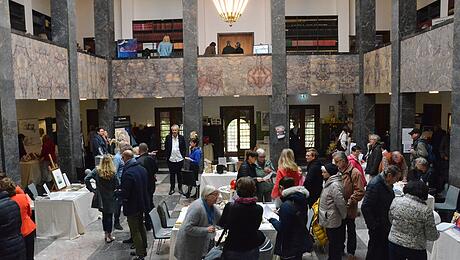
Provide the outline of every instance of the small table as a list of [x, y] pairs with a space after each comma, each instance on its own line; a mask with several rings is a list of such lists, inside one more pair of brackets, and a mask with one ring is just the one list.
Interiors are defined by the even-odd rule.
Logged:
[[432, 250], [430, 260], [446, 260], [457, 259], [460, 255], [460, 231], [454, 228], [451, 228], [444, 231], [440, 232], [440, 238], [434, 242]]
[[205, 173], [201, 174], [200, 185], [200, 194], [205, 185], [211, 185], [217, 188], [224, 186], [229, 185], [232, 180], [237, 178], [237, 172], [227, 172], [222, 174], [212, 173]]
[[97, 220], [99, 213], [97, 209], [90, 208], [93, 196], [94, 195], [85, 188], [78, 191], [69, 191], [53, 192], [50, 199], [38, 199], [34, 201], [35, 214], [35, 218], [37, 226], [37, 237], [42, 238], [74, 239], [80, 235], [85, 233], [86, 226], [96, 220]]
[[[170, 241], [170, 247], [169, 260], [173, 260], [177, 259], [174, 256], [174, 251], [176, 240], [177, 235], [179, 231], [179, 229], [182, 223], [185, 219], [185, 217], [187, 213], [188, 207], [183, 207], [181, 210], [180, 214], [172, 230]], [[269, 238], [274, 246], [276, 242], [276, 235], [277, 233], [272, 224], [267, 221], [264, 218], [259, 228], [259, 230], [263, 232], [267, 238]], [[275, 208], [275, 204], [273, 203], [269, 203], [265, 204], [261, 203], [256, 203], [262, 206], [267, 205], [274, 210]], [[215, 239], [218, 239], [217, 235]]]
[[26, 188], [29, 184], [33, 183], [37, 185], [41, 183], [41, 174], [40, 161], [38, 160], [33, 160], [25, 162], [22, 161], [19, 163], [20, 167], [21, 179], [21, 184], [22, 188]]

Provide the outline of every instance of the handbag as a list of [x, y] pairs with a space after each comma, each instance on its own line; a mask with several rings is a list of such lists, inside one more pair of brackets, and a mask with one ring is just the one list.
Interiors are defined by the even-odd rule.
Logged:
[[224, 235], [226, 234], [227, 230], [228, 229], [224, 229], [224, 230], [220, 236], [216, 244], [206, 255], [203, 259], [204, 260], [220, 260], [222, 259], [223, 249], [223, 244], [221, 244], [221, 241]]

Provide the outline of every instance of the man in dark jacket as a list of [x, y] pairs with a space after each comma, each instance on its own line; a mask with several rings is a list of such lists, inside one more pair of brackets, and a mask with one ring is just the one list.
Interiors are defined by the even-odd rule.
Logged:
[[382, 147], [380, 143], [380, 138], [379, 136], [375, 134], [371, 134], [370, 136], [369, 134], [368, 152], [366, 156], [366, 160], [367, 164], [366, 166], [365, 173], [370, 175], [372, 177], [371, 178], [376, 176], [379, 172], [379, 166], [382, 160]]
[[24, 241], [23, 237], [21, 233], [21, 227], [22, 223], [19, 206], [16, 202], [10, 199], [7, 192], [0, 192], [0, 258], [6, 260], [19, 260], [26, 259], [26, 250]]
[[146, 250], [147, 246], [147, 241], [146, 230], [143, 224], [143, 213], [149, 208], [150, 202], [148, 191], [148, 182], [147, 171], [134, 158], [134, 154], [130, 149], [123, 152], [122, 157], [124, 165], [121, 183], [121, 196], [123, 203], [123, 212], [127, 219], [131, 234], [136, 250], [137, 259], [143, 259], [147, 254]]
[[256, 164], [258, 156], [257, 152], [251, 151], [247, 151], [246, 154], [246, 159], [241, 165], [238, 171], [237, 180], [242, 177], [252, 177], [257, 184], [257, 182], [256, 177], [257, 179], [256, 167], [255, 162]]
[[270, 217], [269, 221], [277, 231], [277, 235], [274, 254], [279, 255], [283, 259], [302, 259], [302, 254], [308, 251], [311, 252], [313, 243], [310, 239], [309, 233], [307, 227], [307, 202], [308, 192], [303, 186], [296, 186], [293, 178], [289, 177], [285, 177], [279, 181], [279, 185], [280, 193], [282, 194], [281, 199], [283, 202], [279, 210], [279, 220]]
[[398, 181], [401, 176], [401, 170], [396, 166], [392, 165], [385, 171], [375, 177], [368, 183], [361, 209], [368, 229], [369, 236], [368, 249], [366, 257], [367, 260], [381, 259], [384, 260], [388, 259], [388, 236], [391, 228], [391, 224], [388, 217], [389, 208], [394, 198], [393, 184]]
[[158, 169], [155, 159], [148, 153], [148, 145], [145, 143], [141, 143], [139, 146], [139, 150], [140, 156], [136, 159], [138, 163], [146, 169], [148, 177], [147, 189], [148, 191], [150, 202], [149, 206], [145, 212], [145, 225], [148, 232], [152, 227], [152, 223], [150, 218], [149, 213], [154, 207], [153, 202], [153, 195], [155, 191], [156, 187], [156, 176]]
[[181, 135], [179, 135], [179, 126], [174, 124], [171, 128], [171, 134], [166, 137], [165, 142], [165, 147], [166, 157], [170, 174], [170, 190], [169, 195], [174, 194], [175, 190], [175, 180], [177, 175], [178, 188], [180, 194], [183, 194], [182, 189], [182, 183], [181, 170], [183, 166], [186, 150], [187, 146], [186, 145], [185, 138]]
[[316, 149], [309, 149], [306, 154], [307, 166], [307, 174], [303, 186], [309, 191], [310, 195], [307, 199], [307, 202], [310, 208], [318, 199], [320, 197], [323, 186], [323, 179], [321, 167], [323, 164], [319, 161], [318, 156], [319, 154]]
[[108, 152], [108, 147], [106, 142], [103, 136], [105, 132], [106, 131], [102, 128], [98, 128], [97, 131], [97, 133], [92, 140], [92, 146], [94, 151], [93, 156], [101, 155], [109, 153]]

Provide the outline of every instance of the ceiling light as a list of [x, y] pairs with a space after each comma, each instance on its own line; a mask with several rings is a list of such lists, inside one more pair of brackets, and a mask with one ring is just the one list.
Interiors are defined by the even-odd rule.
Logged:
[[88, 99], [86, 98], [80, 98], [80, 101], [84, 101]]
[[314, 96], [318, 96], [318, 94], [316, 93], [312, 93], [309, 95]]
[[239, 95], [233, 95], [233, 97], [238, 98], [241, 96]]
[[47, 101], [47, 99], [38, 99], [38, 101]]
[[438, 91], [429, 91], [430, 94], [438, 94], [440, 92]]
[[392, 94], [392, 92], [387, 93], [391, 96]]
[[213, 0], [215, 6], [219, 14], [223, 21], [228, 22], [231, 27], [233, 23], [237, 22], [239, 18], [240, 18], [246, 7], [247, 6], [248, 0]]
[[164, 97], [160, 96], [157, 96], [154, 98], [158, 99], [162, 99]]

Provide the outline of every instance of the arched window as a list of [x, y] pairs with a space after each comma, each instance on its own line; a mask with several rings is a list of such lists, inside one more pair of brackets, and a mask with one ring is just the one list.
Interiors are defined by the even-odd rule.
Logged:
[[244, 149], [250, 149], [250, 125], [246, 120], [241, 118], [237, 118], [232, 120], [228, 125], [226, 131], [226, 152], [237, 152]]

